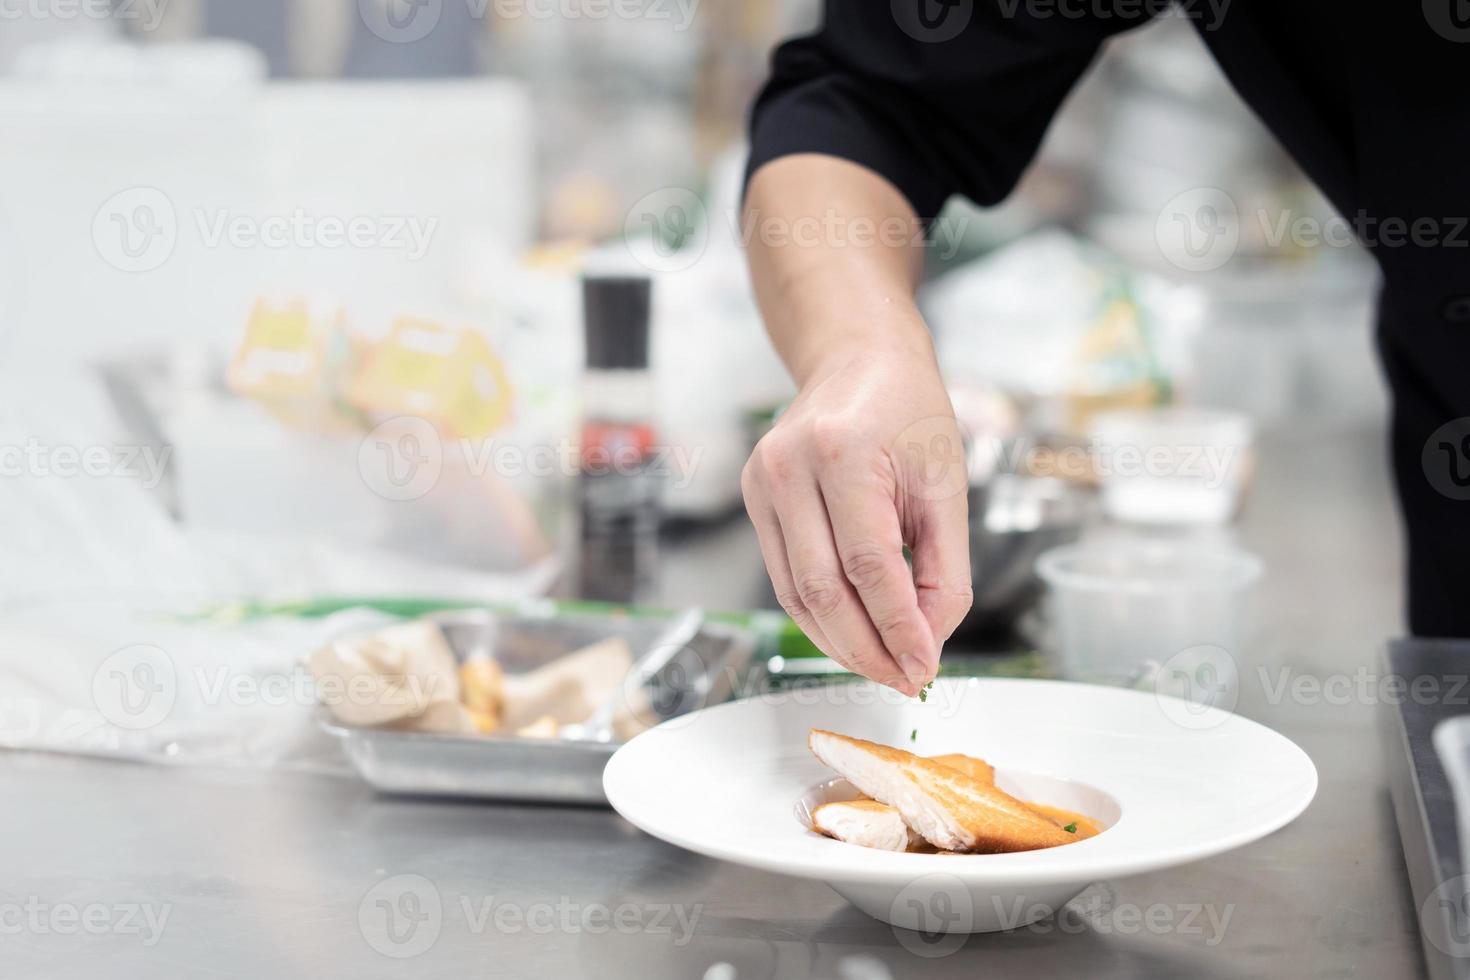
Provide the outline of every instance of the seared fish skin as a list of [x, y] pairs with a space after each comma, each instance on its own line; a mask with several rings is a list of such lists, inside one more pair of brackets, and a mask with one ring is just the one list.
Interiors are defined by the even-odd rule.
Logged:
[[820, 761], [832, 768], [867, 796], [896, 808], [906, 825], [940, 850], [980, 853], [1026, 851], [1075, 842], [1076, 838], [1017, 799], [948, 765], [887, 746], [814, 728], [809, 735], [809, 748]]
[[899, 852], [924, 844], [921, 838], [909, 829], [896, 809], [871, 799], [831, 802], [816, 807], [811, 814], [813, 830], [837, 840], [866, 847]]
[[937, 762], [958, 770], [983, 783], [994, 785], [994, 768], [982, 759], [958, 753], [948, 754], [928, 757], [932, 761]]
[[[920, 836], [909, 829], [896, 809], [872, 799], [861, 799], [823, 804], [812, 810], [812, 826], [815, 831], [843, 842], [884, 850], [938, 852]], [[994, 784], [994, 769], [982, 759], [957, 753], [929, 757], [934, 761], [956, 768], [982, 782]]]

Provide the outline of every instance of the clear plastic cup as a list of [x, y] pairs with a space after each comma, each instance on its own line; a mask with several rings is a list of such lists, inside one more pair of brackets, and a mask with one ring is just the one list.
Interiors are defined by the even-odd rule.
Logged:
[[1235, 688], [1251, 625], [1251, 592], [1263, 569], [1260, 559], [1236, 548], [1192, 542], [1107, 540], [1052, 548], [1037, 559], [1037, 571], [1047, 586], [1052, 632], [1050, 645], [1062, 676], [1091, 682], [1134, 685], [1165, 675]]

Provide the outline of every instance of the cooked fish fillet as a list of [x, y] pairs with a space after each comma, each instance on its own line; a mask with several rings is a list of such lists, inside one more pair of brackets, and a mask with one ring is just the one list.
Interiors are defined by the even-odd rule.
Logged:
[[[843, 842], [886, 850], [934, 850], [930, 844], [907, 827], [898, 811], [889, 805], [867, 798], [857, 800], [836, 802], [821, 805], [812, 811], [813, 829]], [[966, 773], [979, 781], [994, 784], [994, 768], [983, 760], [958, 753], [929, 757]]]
[[850, 844], [892, 851], [905, 851], [924, 842], [909, 829], [896, 809], [871, 799], [860, 800], [833, 802], [820, 805], [813, 810], [811, 816], [813, 829], [825, 835]]
[[958, 753], [947, 754], [929, 757], [931, 761], [938, 762], [956, 769], [983, 783], [994, 785], [994, 768], [988, 763], [981, 759]]
[[895, 748], [814, 728], [809, 735], [809, 747], [818, 759], [841, 774], [864, 794], [896, 808], [906, 824], [938, 849], [967, 852], [1005, 852], [1037, 849], [1070, 843], [1077, 839], [1015, 798], [952, 767]]

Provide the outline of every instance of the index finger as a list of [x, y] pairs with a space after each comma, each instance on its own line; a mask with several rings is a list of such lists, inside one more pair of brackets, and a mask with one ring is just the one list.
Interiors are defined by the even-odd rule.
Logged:
[[830, 516], [816, 480], [798, 491], [777, 498], [776, 506], [798, 600], [819, 627], [828, 642], [823, 648], [829, 656], [861, 675], [900, 689], [911, 687], [916, 694], [918, 688], [909, 681], [902, 667], [892, 659], [869, 617], [859, 596], [845, 577], [837, 554]]

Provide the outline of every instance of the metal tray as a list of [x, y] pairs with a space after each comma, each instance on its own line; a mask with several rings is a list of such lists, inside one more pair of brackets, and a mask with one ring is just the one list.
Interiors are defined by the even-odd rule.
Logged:
[[[607, 805], [601, 781], [606, 761], [621, 744], [489, 735], [445, 735], [345, 726], [322, 710], [321, 729], [338, 739], [350, 761], [369, 784], [382, 792], [391, 793]], [[623, 617], [575, 617], [497, 616], [485, 610], [454, 610], [424, 617], [440, 626], [457, 660], [489, 653], [511, 674], [529, 671], [600, 640], [619, 635], [626, 640], [637, 658], [655, 642], [667, 620]], [[652, 699], [655, 722], [729, 699], [748, 678], [756, 638], [733, 626], [709, 622], [654, 680], [661, 692]]]

